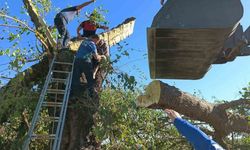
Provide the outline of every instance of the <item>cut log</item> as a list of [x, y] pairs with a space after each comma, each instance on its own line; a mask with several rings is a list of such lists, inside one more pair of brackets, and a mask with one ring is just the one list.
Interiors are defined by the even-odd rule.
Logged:
[[246, 106], [250, 107], [250, 100], [241, 99], [239, 100], [231, 101], [227, 103], [223, 104], [217, 104], [217, 105], [209, 103], [206, 101], [196, 97], [188, 93], [181, 91], [173, 86], [169, 86], [169, 85], [158, 80], [155, 80], [149, 84], [145, 91], [145, 94], [138, 97], [136, 102], [137, 106], [141, 107], [145, 107], [153, 109], [163, 109], [168, 108], [173, 109], [182, 114], [192, 119], [202, 121], [207, 123], [213, 127], [215, 132], [214, 137], [217, 141], [221, 141], [222, 138], [227, 136], [229, 133], [236, 132], [241, 132], [250, 133], [250, 125], [248, 122], [247, 116], [243, 116], [239, 114], [233, 114], [226, 111], [227, 109], [236, 107], [234, 106], [237, 105]]
[[220, 53], [225, 41], [235, 30], [243, 14], [243, 8], [241, 2], [237, 0], [212, 0], [208, 1], [204, 0], [191, 0], [187, 1], [179, 0], [168, 0], [155, 16], [152, 23], [151, 27], [147, 29], [148, 56], [150, 73], [150, 77], [153, 79], [200, 79], [206, 74], [212, 64]]

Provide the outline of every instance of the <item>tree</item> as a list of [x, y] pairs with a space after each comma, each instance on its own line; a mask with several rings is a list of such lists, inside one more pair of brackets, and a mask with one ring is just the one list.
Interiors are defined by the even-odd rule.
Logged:
[[[27, 16], [11, 16], [8, 11], [8, 3], [6, 3], [6, 7], [2, 8], [0, 13], [1, 21], [0, 26], [4, 27], [1, 40], [4, 42], [8, 42], [13, 45], [1, 51], [1, 55], [6, 55], [10, 57], [12, 61], [9, 66], [15, 71], [16, 76], [12, 78], [5, 76], [3, 77], [11, 80], [0, 89], [0, 101], [1, 113], [0, 111], [1, 132], [6, 133], [3, 137], [3, 144], [6, 149], [15, 149], [23, 143], [25, 133], [29, 127], [31, 118], [45, 78], [48, 71], [49, 62], [56, 51], [56, 42], [54, 34], [45, 22], [43, 17], [45, 13], [51, 10], [51, 0], [23, 0], [24, 7], [22, 8], [23, 14], [27, 14]], [[85, 108], [74, 107], [73, 104], [68, 110], [67, 121], [64, 134], [62, 149], [74, 149], [94, 143], [88, 143], [86, 138], [93, 124], [93, 115], [98, 107], [98, 95], [94, 100], [94, 104], [89, 98], [82, 95], [79, 100], [82, 101], [89, 102], [86, 104], [81, 106]], [[101, 38], [107, 39], [110, 46], [114, 45], [129, 36], [133, 31], [134, 22], [135, 18], [131, 17], [107, 33], [100, 34]], [[37, 39], [37, 42], [35, 46], [29, 43], [27, 47], [18, 47], [20, 41], [24, 38], [21, 36], [27, 36], [32, 39]], [[69, 59], [73, 55], [69, 52], [62, 52], [58, 51], [61, 59]], [[33, 65], [24, 71], [22, 67], [29, 62], [33, 62]], [[37, 145], [33, 145], [37, 148], [46, 148], [40, 143]], [[99, 81], [97, 87], [101, 88], [102, 81]], [[77, 42], [75, 42], [73, 47], [77, 49]], [[22, 113], [15, 114], [15, 109]], [[14, 123], [17, 119], [21, 119], [20, 122]], [[46, 125], [41, 123], [41, 127]], [[23, 18], [27, 18], [26, 22]], [[40, 132], [48, 132], [43, 130]], [[34, 33], [31, 36], [30, 33]], [[8, 145], [7, 143], [13, 143]], [[28, 21], [30, 18], [31, 22]]]
[[[51, 0], [22, 0], [25, 7], [21, 9], [23, 13], [16, 17], [10, 13], [7, 6], [0, 9], [0, 15], [2, 31], [0, 37], [1, 42], [9, 43], [7, 47], [2, 48], [0, 54], [10, 57], [9, 67], [15, 76], [10, 76], [5, 73], [0, 78], [10, 80], [0, 89], [0, 147], [6, 149], [18, 149], [22, 143], [26, 133], [30, 125], [30, 121], [48, 70], [49, 61], [56, 50], [55, 36], [43, 19], [44, 15], [51, 10]], [[146, 109], [138, 109], [135, 104], [134, 100], [138, 93], [129, 91], [128, 89], [134, 90], [135, 78], [124, 73], [120, 73], [117, 77], [117, 82], [113, 81], [107, 84], [109, 86], [100, 95], [100, 103], [101, 107], [95, 121], [92, 116], [98, 108], [99, 104], [99, 98], [97, 97], [94, 102], [87, 98], [84, 94], [77, 103], [69, 106], [67, 121], [65, 129], [62, 148], [65, 149], [71, 149], [93, 145], [97, 147], [103, 141], [103, 148], [126, 148], [130, 149], [143, 148], [162, 149], [166, 148], [187, 149], [190, 147], [183, 138], [179, 137], [176, 131], [170, 126], [165, 117], [158, 111], [149, 111]], [[221, 139], [233, 131], [249, 133], [249, 127], [247, 117], [249, 114], [249, 89], [242, 93], [243, 99], [226, 103], [214, 105], [208, 103], [189, 94], [180, 91], [173, 87], [169, 87], [162, 83], [155, 81], [145, 95], [154, 96], [153, 101], [148, 101], [149, 97], [141, 96], [137, 104], [144, 107], [159, 108], [167, 107], [175, 109], [181, 113], [193, 119], [203, 121], [211, 125], [215, 130], [214, 135], [222, 143]], [[121, 28], [132, 28], [134, 21], [133, 17], [118, 26], [110, 32], [102, 34], [101, 36], [108, 39], [110, 45], [116, 44], [121, 38], [112, 38], [112, 31], [119, 35], [125, 31]], [[90, 132], [95, 134], [96, 138], [93, 136], [88, 136], [90, 143], [86, 139], [86, 135], [92, 135], [88, 133], [94, 121], [96, 123], [94, 131]], [[36, 143], [33, 146], [38, 149], [46, 149], [46, 142]], [[73, 55], [68, 52], [60, 52], [62, 59], [68, 59]], [[159, 102], [159, 96], [165, 96], [165, 91], [168, 95], [169, 100], [166, 99]], [[242, 141], [242, 143], [249, 143], [249, 136], [248, 133]], [[131, 30], [126, 32], [125, 37], [132, 33]], [[151, 94], [153, 88], [157, 89], [156, 93]], [[226, 127], [221, 129], [222, 123], [225, 123]], [[113, 62], [117, 61], [122, 56], [118, 56]], [[75, 42], [73, 47], [77, 47], [79, 43]], [[30, 67], [26, 69], [22, 68], [28, 64]], [[41, 122], [40, 126], [43, 127], [47, 125]], [[22, 41], [27, 38], [32, 39], [29, 41]], [[48, 132], [42, 129], [38, 132]], [[123, 55], [128, 55], [125, 50]], [[123, 83], [120, 88], [118, 83]], [[19, 42], [23, 42], [21, 47]], [[160, 89], [166, 89], [166, 91]]]

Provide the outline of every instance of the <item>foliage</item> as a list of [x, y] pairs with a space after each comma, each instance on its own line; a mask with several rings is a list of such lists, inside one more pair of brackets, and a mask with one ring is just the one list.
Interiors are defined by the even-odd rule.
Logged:
[[2, 130], [0, 136], [0, 147], [4, 150], [15, 149], [19, 149], [23, 142], [25, 133], [27, 132], [28, 126], [24, 119], [26, 119], [30, 121], [33, 113], [34, 108], [35, 108], [38, 95], [38, 93], [36, 92], [32, 92], [31, 90], [23, 88], [17, 89], [13, 87], [13, 90], [9, 90], [9, 91], [10, 92], [5, 94], [6, 98], [4, 101], [1, 101], [0, 106], [0, 122], [1, 120], [0, 128], [2, 128]]
[[[238, 105], [240, 106], [235, 106], [237, 107], [233, 108], [234, 113], [238, 113], [245, 116], [250, 116], [250, 114], [249, 105]], [[247, 87], [242, 88], [241, 92], [240, 90], [239, 92], [241, 96], [241, 98], [246, 100], [250, 101], [249, 98], [250, 100], [250, 81], [247, 86]]]
[[242, 91], [239, 91], [240, 95], [241, 93], [242, 98], [247, 99], [249, 99], [250, 97], [250, 81], [247, 86], [247, 87], [242, 88]]
[[[3, 76], [9, 76], [8, 72], [13, 72], [14, 71], [17, 73], [23, 70], [23, 67], [27, 64], [34, 61], [38, 60], [40, 55], [42, 55], [41, 44], [34, 38], [36, 34], [29, 34], [34, 32], [33, 28], [29, 26], [28, 20], [30, 20], [26, 14], [27, 14], [23, 8], [15, 6], [17, 11], [20, 10], [20, 13], [18, 17], [13, 15], [9, 12], [9, 8], [14, 6], [7, 4], [9, 3], [6, 0], [5, 5], [1, 5], [0, 12], [0, 31], [1, 29], [0, 42], [6, 43], [3, 45], [1, 45], [0, 50], [0, 57], [4, 56], [10, 59], [5, 60], [4, 64], [0, 64], [4, 67], [2, 68], [7, 68], [5, 72], [0, 74]], [[40, 8], [45, 7], [41, 5], [45, 5], [45, 1], [49, 1], [47, 0], [39, 0], [34, 3], [36, 4], [41, 4]], [[31, 39], [30, 41], [26, 41], [25, 39]], [[50, 8], [46, 6], [46, 10], [48, 8]], [[23, 19], [18, 19], [21, 18]]]
[[104, 87], [108, 87], [114, 89], [128, 90], [134, 91], [136, 88], [138, 82], [136, 80], [134, 76], [132, 76], [125, 72], [121, 71], [119, 67], [117, 67], [118, 63], [123, 59], [127, 57], [129, 57], [130, 49], [127, 48], [128, 44], [129, 43], [124, 42], [122, 43], [118, 43], [116, 49], [116, 53], [112, 58], [112, 60], [109, 60], [101, 64], [101, 68], [106, 69], [108, 74], [105, 80], [106, 85], [105, 83]]
[[101, 100], [100, 109], [98, 114], [96, 118], [96, 125], [94, 129], [95, 134], [102, 145], [103, 149], [164, 149], [175, 149], [190, 149], [189, 145], [188, 145], [184, 139], [179, 136], [176, 130], [168, 121], [168, 120], [161, 111], [154, 111], [146, 109], [141, 109], [137, 108], [135, 103], [135, 99], [137, 95], [135, 92], [125, 92], [118, 90], [106, 89], [101, 95]]
[[95, 8], [92, 13], [90, 13], [86, 12], [86, 15], [88, 19], [95, 22], [99, 24], [102, 24], [107, 25], [108, 23], [108, 22], [105, 17], [105, 15], [108, 11], [104, 9], [100, 6], [100, 7]]
[[[228, 137], [227, 142], [232, 147], [235, 149], [237, 149], [248, 150], [250, 146], [250, 139], [249, 134], [241, 133], [231, 133], [231, 136]], [[249, 123], [250, 125], [250, 114], [249, 105], [238, 105], [234, 107], [227, 110], [228, 112], [236, 114], [243, 115], [248, 117]], [[250, 81], [245, 88], [244, 86], [241, 91], [239, 91], [240, 96], [241, 94], [241, 99], [243, 99], [247, 101], [249, 101], [250, 97]], [[228, 101], [222, 100], [217, 100], [216, 103], [220, 104], [224, 103], [228, 103]]]
[[50, 11], [51, 11], [51, 0], [34, 0], [34, 4], [35, 4], [39, 12], [39, 14], [43, 15], [43, 16]]
[[[239, 106], [235, 109], [237, 113], [242, 114], [240, 115], [244, 115], [248, 117], [249, 123], [250, 125], [250, 114], [249, 105], [243, 105]], [[249, 134], [240, 134], [240, 138], [239, 145], [244, 146], [242, 147], [247, 147], [248, 150], [250, 146], [250, 138]], [[240, 95], [241, 93], [242, 99], [246, 99], [246, 100], [250, 101], [249, 98], [250, 100], [250, 81], [247, 86], [247, 87], [242, 88], [242, 91], [239, 91]]]

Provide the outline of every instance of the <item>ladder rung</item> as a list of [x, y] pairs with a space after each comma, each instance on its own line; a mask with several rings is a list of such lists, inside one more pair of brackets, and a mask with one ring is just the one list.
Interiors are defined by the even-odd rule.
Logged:
[[53, 89], [47, 89], [47, 93], [54, 94], [65, 94], [65, 90]]
[[43, 120], [45, 121], [58, 122], [59, 121], [59, 117], [44, 117]]
[[61, 107], [63, 103], [61, 102], [43, 102], [43, 106], [48, 107]]
[[67, 79], [53, 78], [52, 77], [51, 81], [54, 82], [66, 83]]
[[34, 134], [30, 137], [33, 139], [46, 139], [50, 140], [51, 139], [55, 139], [55, 134], [49, 134], [51, 135], [45, 134]]
[[52, 70], [53, 73], [63, 73], [67, 74], [71, 72], [68, 71], [64, 71], [56, 70]]
[[69, 65], [74, 65], [72, 63], [62, 62], [55, 61], [54, 63], [56, 64]]

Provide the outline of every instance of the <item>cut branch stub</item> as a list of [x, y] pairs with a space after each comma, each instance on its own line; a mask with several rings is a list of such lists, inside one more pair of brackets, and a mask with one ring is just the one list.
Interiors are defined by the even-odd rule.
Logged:
[[141, 95], [137, 98], [136, 105], [140, 107], [150, 107], [155, 106], [159, 103], [161, 91], [160, 86], [160, 81], [156, 80], [152, 82], [147, 86], [147, 87], [145, 91], [145, 94], [143, 95]]
[[[185, 92], [183, 92], [173, 86], [170, 86], [158, 80], [155, 80], [148, 85], [145, 91], [145, 94], [138, 97], [137, 100], [137, 106], [142, 107], [152, 108], [155, 109], [160, 108], [162, 109], [167, 108], [174, 109], [179, 112], [190, 117], [194, 117], [194, 115], [196, 119], [201, 119], [204, 117], [201, 115], [206, 115], [212, 111], [213, 105], [190, 94]], [[201, 110], [198, 116], [197, 115], [197, 110]]]

